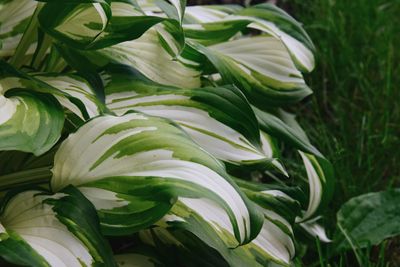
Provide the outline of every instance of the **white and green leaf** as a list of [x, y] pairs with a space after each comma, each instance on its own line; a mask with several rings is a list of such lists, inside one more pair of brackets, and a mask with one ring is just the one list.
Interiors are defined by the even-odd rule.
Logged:
[[136, 110], [150, 115], [168, 118], [179, 124], [200, 146], [219, 159], [235, 164], [253, 164], [257, 163], [267, 165], [275, 160], [276, 150], [271, 139], [265, 134], [260, 135], [256, 119], [246, 99], [240, 91], [233, 87], [201, 88], [193, 90], [186, 90], [168, 87], [164, 87], [160, 84], [154, 83], [125, 66], [113, 66], [101, 74], [105, 81], [106, 103], [108, 108], [120, 116], [130, 110]]
[[314, 45], [309, 37], [302, 27], [303, 26], [283, 10], [271, 4], [261, 4], [246, 8], [236, 13], [235, 15], [241, 17], [250, 17], [253, 22], [249, 26], [249, 28], [257, 29], [269, 34], [282, 41], [282, 42], [288, 50], [296, 66], [302, 71], [308, 72], [312, 71], [315, 65], [315, 59], [314, 57], [315, 49]]
[[13, 74], [4, 62], [0, 62], [2, 67], [0, 74], [0, 150], [17, 150], [34, 153], [36, 155], [44, 154], [48, 150], [59, 140], [64, 121], [64, 114], [61, 106], [55, 98], [51, 95], [20, 88], [26, 88], [20, 84], [20, 77]]
[[104, 240], [99, 230], [95, 211], [89, 202], [76, 189], [69, 187], [64, 192], [53, 195], [49, 195], [39, 191], [27, 191], [19, 193], [5, 202], [5, 206], [0, 217], [1, 226], [0, 241], [0, 256], [13, 263], [32, 266], [52, 266], [56, 267], [93, 266], [100, 264], [107, 266], [115, 266], [110, 249]]
[[[285, 219], [270, 211], [265, 211], [265, 217], [263, 227], [257, 237], [249, 243], [238, 247], [232, 247], [234, 244], [234, 236], [229, 227], [229, 218], [225, 216], [218, 207], [204, 199], [193, 199], [180, 198], [170, 212], [160, 221], [156, 225], [159, 227], [140, 232], [141, 239], [148, 245], [157, 246], [156, 236], [161, 242], [179, 247], [186, 248], [187, 251], [191, 251], [190, 242], [186, 235], [182, 235], [182, 230], [189, 232], [194, 235], [211, 248], [217, 251], [228, 264], [230, 266], [267, 266], [270, 262], [274, 262], [287, 266], [294, 255], [293, 233], [291, 231], [291, 227], [284, 228], [288, 223]], [[210, 266], [216, 264], [211, 257], [207, 261]]]
[[[4, 57], [8, 57], [13, 55], [20, 41], [25, 30], [29, 23], [37, 5], [37, 1], [25, 0], [14, 1], [12, 0], [2, 0], [0, 3], [0, 58]], [[33, 54], [34, 46], [31, 46], [28, 51], [29, 53]]]
[[269, 36], [258, 36], [254, 37], [247, 37], [218, 44], [206, 47], [192, 42], [191, 44], [208, 58], [221, 75], [224, 82], [237, 85], [249, 99], [253, 104], [262, 106], [267, 103], [271, 105], [279, 105], [299, 101], [311, 93], [303, 78], [302, 74], [298, 71], [285, 47], [280, 40]]
[[129, 113], [121, 117], [109, 116], [95, 118], [86, 124], [64, 142], [56, 154], [51, 184], [54, 191], [58, 191], [70, 184], [78, 186], [85, 196], [92, 201], [99, 213], [103, 230], [109, 234], [125, 234], [149, 226], [164, 216], [176, 201], [177, 197], [197, 198], [205, 198], [216, 205], [227, 214], [232, 232], [234, 232], [238, 244], [247, 242], [257, 235], [260, 224], [260, 216], [257, 211], [226, 174], [222, 164], [199, 147], [180, 129], [166, 120], [135, 113]]
[[53, 93], [61, 105], [72, 112], [83, 120], [89, 119], [99, 115], [104, 111], [104, 104], [99, 99], [89, 83], [80, 76], [72, 74], [66, 74], [62, 75], [56, 74], [47, 74], [38, 74], [34, 75], [35, 78], [58, 90]]
[[268, 4], [261, 4], [244, 8], [237, 6], [196, 6], [187, 8], [184, 27], [187, 37], [200, 41], [204, 44], [208, 44], [218, 42], [238, 34], [247, 28], [256, 29], [281, 41], [286, 48], [297, 68], [302, 71], [309, 72], [314, 68], [315, 62], [314, 55], [315, 49], [313, 44], [309, 37], [302, 27], [301, 24], [285, 12], [274, 5]]

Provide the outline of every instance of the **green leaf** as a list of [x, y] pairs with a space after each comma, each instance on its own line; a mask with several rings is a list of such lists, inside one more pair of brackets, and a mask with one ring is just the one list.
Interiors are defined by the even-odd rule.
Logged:
[[[141, 12], [135, 9], [134, 5], [124, 2], [112, 2], [111, 5], [112, 16], [109, 21], [106, 28], [97, 36], [95, 41], [87, 48], [94, 49], [104, 48], [116, 44], [138, 38], [150, 28], [156, 24], [166, 20], [166, 19], [155, 16], [147, 16]], [[172, 29], [178, 31], [178, 29]]]
[[364, 248], [381, 243], [385, 239], [396, 236], [400, 234], [400, 189], [393, 189], [391, 190], [364, 194], [353, 198], [343, 204], [337, 214], [337, 223], [338, 227], [335, 234], [335, 242], [337, 251], [353, 248]]
[[110, 249], [103, 238], [99, 230], [97, 216], [93, 207], [78, 190], [68, 186], [64, 191], [54, 195], [49, 195], [39, 191], [25, 191], [6, 199], [0, 219], [0, 255], [5, 259], [13, 263], [34, 266], [63, 266], [67, 267], [78, 266], [90, 266], [98, 264], [106, 266], [116, 266]]
[[121, 117], [105, 116], [93, 119], [67, 138], [56, 154], [51, 185], [54, 191], [58, 191], [70, 184], [76, 185], [98, 210], [104, 232], [113, 235], [127, 234], [149, 226], [164, 216], [176, 201], [177, 197], [185, 197], [191, 199], [204, 198], [220, 208], [230, 220], [231, 231], [234, 232], [237, 244], [246, 243], [256, 236], [260, 228], [260, 214], [229, 178], [222, 164], [194, 143], [185, 133], [170, 122], [160, 118], [151, 117], [136, 113], [129, 113]]
[[313, 154], [319, 157], [323, 157], [321, 153], [310, 143], [307, 137], [305, 137], [303, 131], [295, 127], [293, 127], [283, 120], [277, 116], [271, 113], [263, 111], [255, 107], [252, 107], [256, 115], [261, 129], [267, 133], [287, 143], [293, 147], [311, 154]]

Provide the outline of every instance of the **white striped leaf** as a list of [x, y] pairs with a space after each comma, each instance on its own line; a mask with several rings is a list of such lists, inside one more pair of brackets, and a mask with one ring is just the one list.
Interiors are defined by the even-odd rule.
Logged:
[[229, 19], [231, 14], [241, 10], [241, 6], [222, 6], [193, 6], [187, 7], [183, 27], [185, 34], [185, 38], [194, 39], [204, 45], [208, 45], [223, 42], [238, 34], [248, 26], [251, 22], [249, 19], [243, 19], [235, 18]]
[[166, 51], [161, 42], [156, 29], [150, 29], [138, 39], [121, 43], [116, 45], [94, 51], [81, 51], [73, 50], [64, 46], [60, 47], [64, 54], [68, 54], [74, 58], [80, 57], [80, 61], [86, 60], [85, 67], [89, 69], [99, 69], [111, 63], [128, 65], [136, 69], [152, 81], [168, 86], [173, 86], [185, 88], [195, 88], [200, 87], [200, 72], [192, 68], [188, 67], [176, 60]]
[[243, 8], [238, 5], [203, 5], [201, 6], [190, 6], [186, 8], [184, 20], [184, 25], [196, 24], [200, 24], [216, 22], [223, 20], [228, 16], [241, 10]]
[[283, 10], [271, 4], [261, 4], [246, 8], [236, 13], [235, 15], [240, 16], [250, 17], [253, 22], [249, 27], [263, 31], [281, 40], [288, 50], [297, 67], [302, 71], [308, 72], [312, 71], [315, 65], [314, 52], [315, 54], [315, 48], [311, 40], [302, 27], [301, 24]]
[[206, 47], [194, 43], [190, 43], [207, 57], [212, 63], [221, 75], [224, 82], [235, 84], [244, 92], [251, 102], [257, 105], [263, 106], [267, 103], [274, 105], [280, 105], [298, 101], [311, 94], [311, 91], [305, 83], [302, 74], [298, 71], [285, 47], [280, 40], [273, 37], [265, 36], [257, 36], [255, 37], [248, 37]]
[[99, 231], [96, 213], [91, 204], [82, 195], [78, 190], [70, 187], [63, 192], [53, 195], [49, 195], [39, 191], [24, 191], [6, 201], [0, 217], [0, 256], [13, 263], [38, 267], [45, 267], [52, 266], [56, 267], [93, 266], [115, 266], [111, 251]]
[[29, 88], [29, 85], [26, 87], [21, 84], [22, 79], [12, 72], [4, 62], [0, 62], [2, 68], [0, 71], [0, 150], [17, 150], [34, 153], [36, 155], [42, 154], [51, 148], [57, 141], [60, 137], [64, 121], [64, 114], [62, 108], [54, 96], [22, 88]]
[[[173, 57], [175, 57], [180, 54], [185, 44], [183, 30], [181, 24], [186, 2], [185, 0], [171, 0], [172, 6], [166, 1], [162, 0], [158, 1], [138, 1], [134, 6], [140, 12], [142, 16], [146, 15], [147, 18], [158, 18], [159, 23], [153, 27], [158, 33], [162, 45], [167, 52]], [[113, 18], [115, 13], [114, 6], [117, 3], [112, 3]], [[119, 5], [129, 5], [125, 2]], [[139, 25], [143, 28], [143, 22]], [[126, 39], [127, 41], [134, 38]], [[126, 7], [123, 12], [126, 12]], [[129, 32], [124, 35], [130, 34]]]
[[14, 89], [24, 89], [53, 95], [61, 104], [64, 107], [83, 120], [87, 120], [100, 114], [104, 111], [105, 107], [104, 105], [99, 99], [89, 83], [81, 77], [75, 74], [38, 73], [28, 74], [17, 71], [13, 73], [14, 70], [8, 65], [2, 64], [2, 65], [8, 73], [3, 75], [2, 84], [3, 92]]
[[64, 7], [60, 9], [60, 3], [53, 2], [46, 4], [39, 14], [39, 21], [41, 26], [46, 32], [60, 41], [78, 49], [96, 49], [108, 47], [115, 44], [139, 38], [143, 33], [156, 24], [163, 22], [163, 24], [157, 26], [158, 31], [165, 47], [169, 52], [177, 54], [182, 50], [184, 43], [182, 29], [179, 22], [179, 18], [174, 19], [166, 17], [150, 15], [145, 15], [138, 5], [124, 1], [113, 1], [109, 4], [105, 2], [99, 3], [64, 3]]
[[[265, 217], [262, 231], [249, 243], [232, 249], [233, 241], [233, 234], [229, 228], [229, 219], [221, 212], [219, 208], [205, 199], [189, 199], [180, 197], [169, 213], [156, 224], [158, 227], [151, 230], [144, 230], [139, 233], [142, 241], [160, 250], [168, 250], [164, 247], [159, 247], [160, 242], [183, 249], [188, 252], [191, 259], [196, 257], [196, 247], [201, 247], [197, 241], [193, 244], [190, 237], [181, 231], [187, 231], [194, 235], [208, 246], [219, 253], [229, 266], [268, 266], [272, 262], [287, 266], [294, 255], [294, 239], [292, 226], [295, 222], [295, 217], [301, 215], [300, 203], [293, 198], [303, 198], [303, 193], [296, 188], [282, 187], [248, 182], [238, 179], [234, 179], [251, 200], [258, 204]], [[210, 251], [210, 255], [203, 255], [206, 259], [207, 266], [222, 266], [219, 257], [215, 258]], [[169, 264], [180, 265], [174, 262]]]
[[[37, 5], [37, 1], [25, 0], [20, 0], [16, 1], [10, 0], [1, 0], [0, 3], [0, 57], [7, 57], [13, 55], [18, 45], [35, 9]], [[33, 49], [29, 49], [28, 52], [33, 53]]]
[[254, 164], [267, 165], [275, 160], [277, 150], [273, 145], [273, 141], [265, 135], [260, 136], [260, 131], [255, 117], [247, 101], [241, 92], [234, 87], [201, 88], [193, 90], [189, 90], [167, 87], [152, 82], [125, 66], [113, 66], [101, 74], [105, 81], [106, 105], [110, 109], [120, 116], [130, 110], [136, 110], [150, 115], [168, 118], [179, 124], [200, 146], [219, 159], [235, 164]]
[[42, 29], [52, 36], [63, 41], [64, 42], [77, 47], [86, 47], [93, 43], [96, 39], [106, 28], [111, 16], [111, 10], [108, 3], [71, 3], [49, 2], [44, 5], [38, 16], [39, 22]]
[[310, 236], [314, 238], [318, 238], [321, 241], [327, 243], [331, 242], [333, 241], [329, 238], [328, 237], [323, 226], [317, 222], [320, 218], [321, 217], [315, 217], [314, 219], [307, 221], [303, 223], [299, 223], [299, 224]]
[[320, 158], [314, 155], [299, 151], [304, 164], [308, 179], [309, 189], [309, 197], [308, 206], [305, 212], [299, 221], [305, 221], [315, 216], [321, 207], [326, 206], [331, 197], [333, 190], [333, 178], [332, 167], [330, 163], [324, 158]]
[[63, 143], [56, 154], [51, 185], [56, 192], [70, 184], [77, 186], [94, 205], [99, 213], [104, 233], [115, 235], [136, 231], [152, 224], [166, 214], [175, 202], [177, 197], [197, 198], [205, 198], [219, 207], [229, 218], [231, 228], [239, 244], [250, 241], [257, 233], [260, 225], [259, 214], [226, 174], [222, 165], [190, 140], [186, 134], [174, 125], [165, 120], [136, 113], [129, 113], [121, 117], [109, 116], [95, 118], [83, 126]]
[[253, 107], [257, 117], [261, 129], [274, 137], [283, 141], [299, 151], [305, 167], [308, 180], [309, 194], [308, 206], [304, 214], [297, 220], [300, 222], [310, 219], [322, 208], [326, 206], [332, 196], [334, 185], [333, 169], [331, 163], [311, 144], [303, 130], [292, 115], [283, 111], [277, 111], [277, 114], [268, 113]]
[[99, 115], [104, 111], [104, 105], [98, 98], [89, 83], [78, 75], [70, 74], [58, 75], [60, 74], [49, 74], [37, 74], [33, 76], [41, 81], [58, 90], [53, 93], [62, 106], [66, 108], [83, 120], [89, 119]]
[[[219, 253], [222, 258], [231, 266], [267, 266], [271, 261], [285, 266], [289, 264], [294, 254], [293, 235], [290, 224], [287, 229], [281, 225], [288, 225], [288, 222], [277, 214], [270, 211], [264, 210], [265, 218], [261, 232], [250, 243], [237, 247], [234, 242], [234, 236], [229, 227], [229, 220], [219, 208], [208, 201], [203, 199], [194, 199], [180, 198], [169, 213], [162, 220], [157, 223], [158, 227], [140, 232], [141, 239], [148, 245], [157, 246], [156, 236], [162, 242], [171, 245], [184, 248], [189, 252], [193, 249], [187, 235], [182, 235], [182, 230], [189, 232], [193, 234], [208, 246]], [[210, 266], [217, 265], [214, 261], [220, 259], [214, 259], [208, 256], [205, 260]], [[195, 257], [195, 250], [190, 254]]]
[[261, 4], [245, 8], [236, 7], [232, 8], [229, 6], [225, 8], [217, 6], [202, 6], [188, 7], [187, 14], [184, 26], [186, 37], [201, 40], [203, 44], [208, 44], [223, 40], [222, 36], [230, 37], [246, 28], [250, 28], [259, 30], [272, 36], [281, 41], [288, 51], [297, 68], [302, 71], [309, 72], [314, 68], [315, 62], [314, 56], [315, 48], [312, 42], [307, 34], [299, 23], [284, 11], [273, 5], [269, 4]]

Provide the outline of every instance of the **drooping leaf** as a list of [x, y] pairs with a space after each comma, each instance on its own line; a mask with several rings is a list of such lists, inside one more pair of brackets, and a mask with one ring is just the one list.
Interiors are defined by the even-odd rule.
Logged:
[[204, 54], [215, 67], [221, 75], [224, 82], [237, 85], [249, 99], [253, 104], [262, 106], [266, 104], [273, 105], [280, 105], [299, 101], [311, 93], [311, 90], [306, 85], [302, 75], [296, 68], [289, 55], [286, 48], [281, 41], [273, 37], [265, 36], [257, 36], [255, 37], [248, 37], [230, 41], [206, 47], [195, 43], [191, 43], [194, 47]]
[[334, 179], [333, 168], [330, 162], [311, 144], [303, 130], [292, 115], [281, 111], [279, 117], [271, 113], [265, 112], [253, 107], [260, 124], [260, 128], [275, 137], [282, 140], [298, 150], [305, 166], [309, 187], [309, 197], [308, 206], [306, 212], [303, 214], [302, 219], [304, 221], [314, 216], [319, 210], [327, 205], [332, 196], [334, 188]]
[[[229, 218], [222, 215], [218, 208], [212, 205], [204, 199], [192, 200], [180, 197], [178, 201], [169, 213], [161, 221], [156, 224], [160, 227], [140, 232], [142, 239], [149, 245], [157, 246], [156, 237], [162, 243], [174, 245], [183, 248], [189, 252], [190, 258], [196, 258], [196, 251], [193, 251], [193, 245], [187, 235], [181, 232], [183, 230], [194, 235], [210, 248], [209, 254], [214, 250], [219, 253], [224, 260], [228, 263], [227, 266], [266, 266], [272, 262], [287, 266], [294, 254], [294, 244], [292, 238], [292, 233], [283, 231], [279, 222], [284, 219], [275, 214], [273, 220], [270, 216], [265, 218], [262, 230], [254, 240], [247, 244], [237, 247], [231, 247], [226, 244], [233, 245], [233, 234], [229, 229]], [[204, 260], [209, 266], [216, 265], [219, 259], [207, 256]], [[267, 212], [271, 216], [271, 212]]]
[[263, 31], [281, 40], [288, 50], [297, 67], [302, 71], [309, 72], [313, 70], [315, 63], [314, 55], [315, 49], [311, 40], [302, 27], [301, 24], [283, 10], [271, 4], [261, 4], [243, 9], [235, 14], [237, 16], [251, 17], [253, 22], [249, 27]]
[[260, 215], [257, 211], [231, 180], [220, 163], [191, 141], [184, 132], [166, 120], [135, 113], [129, 113], [121, 117], [109, 116], [99, 117], [90, 121], [67, 139], [61, 146], [55, 157], [53, 176], [51, 183], [53, 190], [57, 191], [70, 184], [77, 186], [86, 197], [93, 202], [100, 215], [101, 223], [105, 233], [114, 235], [129, 233], [150, 225], [157, 221], [168, 212], [179, 196], [191, 199], [205, 198], [225, 212], [230, 221], [230, 226], [239, 244], [248, 242], [257, 235], [260, 225]]
[[315, 63], [314, 55], [315, 49], [313, 44], [309, 37], [302, 27], [300, 23], [298, 22], [285, 12], [274, 5], [270, 4], [260, 4], [251, 7], [243, 8], [236, 6], [196, 6], [188, 8], [184, 26], [185, 32], [189, 38], [201, 40], [203, 44], [212, 43], [226, 39], [226, 37], [231, 37], [247, 28], [259, 30], [281, 41], [286, 48], [297, 68], [302, 71], [309, 72], [314, 68]]
[[110, 249], [103, 238], [99, 230], [97, 216], [93, 207], [78, 190], [68, 187], [63, 191], [52, 196], [39, 191], [24, 191], [6, 201], [0, 219], [0, 256], [13, 263], [32, 266], [53, 266], [62, 267], [102, 265], [107, 266], [115, 266]]
[[326, 206], [328, 202], [331, 198], [333, 193], [333, 170], [331, 165], [329, 161], [324, 158], [316, 157], [315, 155], [309, 154], [299, 151], [299, 152], [304, 164], [308, 179], [309, 191], [309, 199], [308, 206], [305, 212], [302, 216], [301, 221], [304, 221], [314, 216], [322, 208]]
[[301, 228], [305, 230], [311, 237], [316, 238], [322, 242], [328, 243], [333, 241], [328, 237], [324, 228], [321, 224], [317, 222], [320, 218], [321, 217], [317, 217], [313, 219], [299, 224]]
[[254, 114], [246, 99], [240, 91], [233, 87], [227, 87], [188, 89], [171, 88], [152, 82], [126, 66], [115, 66], [102, 73], [105, 81], [106, 103], [109, 109], [120, 115], [130, 110], [136, 110], [150, 115], [168, 118], [179, 124], [199, 145], [219, 159], [235, 164], [253, 164], [258, 163], [267, 165], [274, 161], [275, 147], [271, 145], [268, 137], [264, 135], [260, 136], [260, 131]]
[[256, 115], [261, 129], [267, 133], [287, 143], [293, 147], [311, 154], [313, 154], [319, 157], [323, 157], [321, 153], [309, 142], [308, 138], [304, 137], [303, 131], [299, 131], [297, 128], [293, 127], [283, 120], [274, 114], [263, 111], [255, 107], [252, 107]]
[[349, 249], [353, 247], [362, 248], [369, 246], [376, 245], [388, 238], [396, 236], [400, 234], [400, 189], [393, 189], [391, 190], [364, 194], [353, 198], [343, 204], [337, 214], [337, 228], [334, 239], [337, 252], [338, 251]]

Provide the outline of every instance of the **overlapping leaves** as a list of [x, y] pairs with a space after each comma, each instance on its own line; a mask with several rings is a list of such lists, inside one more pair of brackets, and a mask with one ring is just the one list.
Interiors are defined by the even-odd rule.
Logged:
[[[298, 22], [277, 7], [267, 4], [244, 8], [239, 6], [200, 6], [186, 7], [185, 1], [70, 0], [66, 1], [0, 0], [0, 146], [1, 154], [0, 187], [3, 191], [31, 181], [41, 186], [38, 190], [29, 188], [10, 192], [2, 201], [3, 208], [0, 217], [0, 256], [13, 263], [40, 266], [113, 266], [117, 263], [121, 266], [180, 266], [249, 266], [290, 265], [295, 253], [296, 223], [315, 233], [322, 231], [312, 231], [315, 219], [332, 194], [332, 169], [329, 163], [310, 142], [294, 117], [282, 110], [285, 106], [299, 101], [311, 93], [301, 74], [314, 68], [314, 46]], [[120, 236], [126, 242], [114, 257], [104, 236]], [[302, 172], [305, 179], [295, 178], [295, 188], [273, 182]], [[281, 149], [299, 151], [298, 163], [285, 161]], [[305, 165], [293, 172], [285, 167]]]

